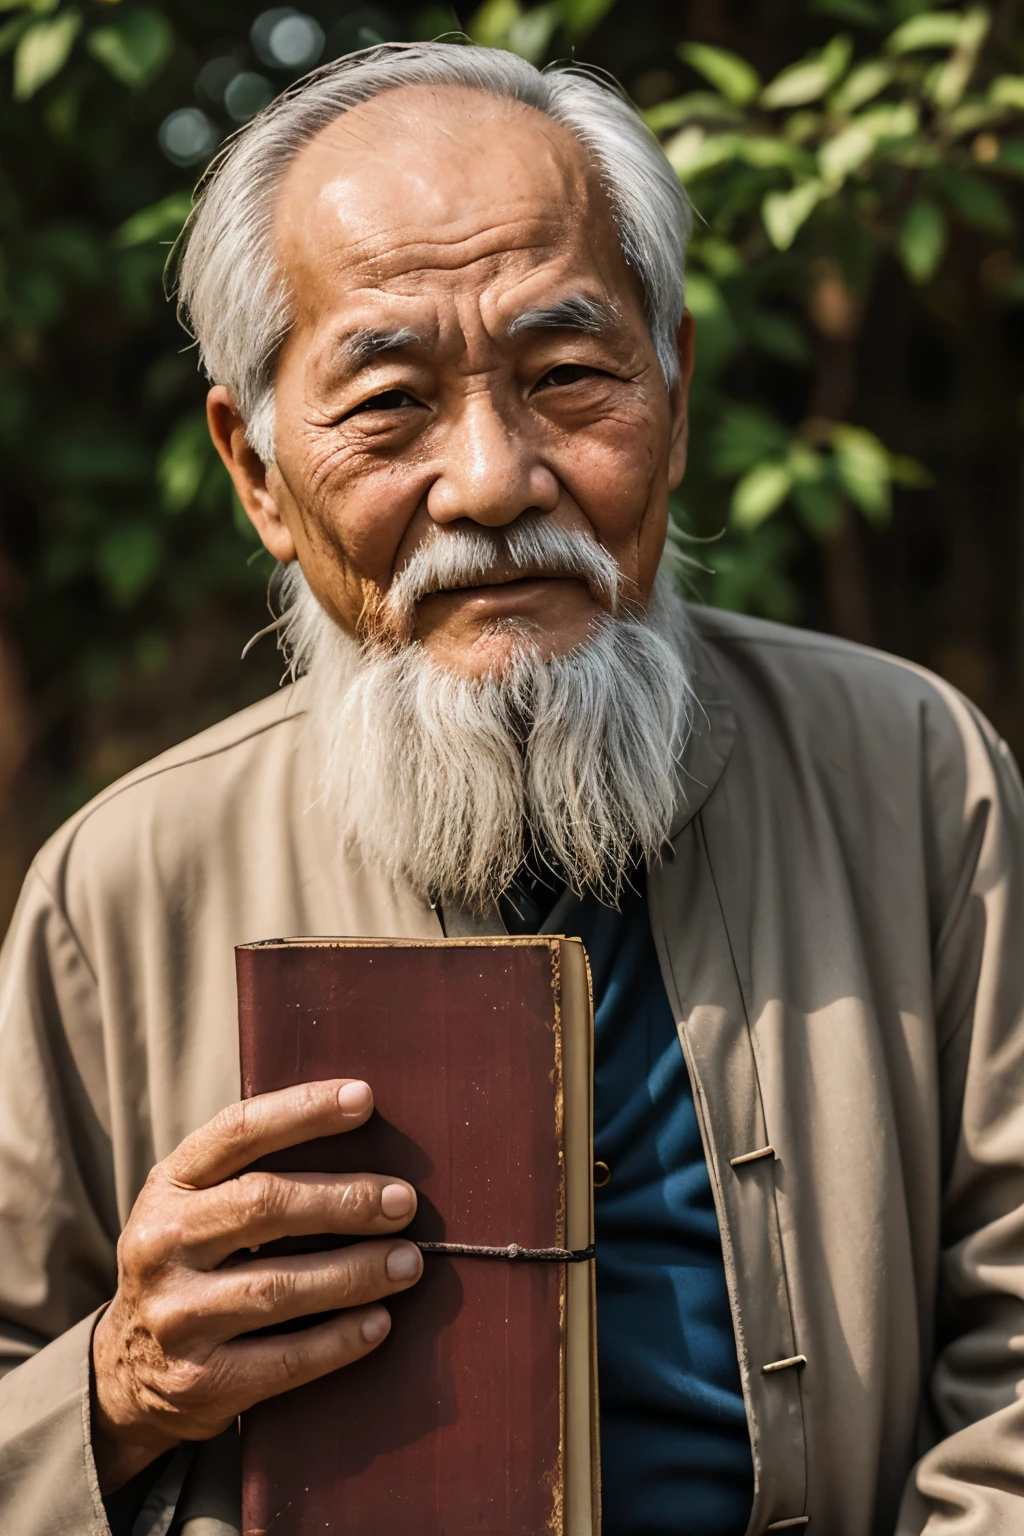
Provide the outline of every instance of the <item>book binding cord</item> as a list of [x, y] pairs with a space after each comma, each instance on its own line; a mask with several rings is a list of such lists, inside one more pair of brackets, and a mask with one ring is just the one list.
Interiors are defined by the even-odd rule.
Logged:
[[582, 1249], [572, 1250], [557, 1247], [545, 1248], [532, 1248], [513, 1243], [503, 1246], [472, 1245], [438, 1242], [418, 1242], [417, 1245], [424, 1254], [434, 1254], [488, 1258], [516, 1262], [549, 1262], [572, 1263], [585, 1262], [594, 1258], [596, 1249], [593, 1243]]

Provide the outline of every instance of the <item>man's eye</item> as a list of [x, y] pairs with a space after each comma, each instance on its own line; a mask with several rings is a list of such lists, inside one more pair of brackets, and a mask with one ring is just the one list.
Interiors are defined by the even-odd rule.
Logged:
[[409, 406], [415, 406], [420, 403], [404, 390], [392, 389], [381, 393], [366, 400], [348, 412], [346, 416], [351, 416], [369, 411], [393, 411]]
[[601, 376], [601, 370], [581, 365], [566, 364], [556, 366], [543, 376], [539, 382], [540, 386], [565, 387], [590, 378]]

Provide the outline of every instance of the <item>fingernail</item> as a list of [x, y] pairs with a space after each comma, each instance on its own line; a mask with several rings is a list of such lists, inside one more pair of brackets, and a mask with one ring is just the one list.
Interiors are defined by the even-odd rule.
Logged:
[[371, 1091], [367, 1083], [358, 1080], [344, 1084], [338, 1091], [337, 1097], [340, 1108], [347, 1114], [356, 1114], [364, 1112], [372, 1100]]
[[382, 1212], [387, 1218], [395, 1219], [407, 1216], [411, 1213], [415, 1202], [412, 1191], [406, 1185], [395, 1183], [386, 1185], [382, 1190], [380, 1198]]
[[361, 1334], [365, 1342], [373, 1344], [383, 1339], [390, 1329], [390, 1316], [384, 1308], [377, 1308], [363, 1318], [360, 1327]]
[[422, 1260], [418, 1249], [411, 1244], [403, 1244], [392, 1249], [386, 1257], [386, 1271], [389, 1279], [397, 1281], [412, 1279], [419, 1274]]

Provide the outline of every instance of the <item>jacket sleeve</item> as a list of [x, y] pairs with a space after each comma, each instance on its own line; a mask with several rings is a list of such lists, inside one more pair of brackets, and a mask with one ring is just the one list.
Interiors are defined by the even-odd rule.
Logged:
[[104, 1536], [109, 1532], [92, 1457], [89, 1428], [91, 1335], [99, 1310], [115, 1291], [118, 1224], [108, 1127], [102, 1030], [94, 979], [69, 926], [37, 871], [29, 875], [0, 957], [0, 1372], [0, 1530], [24, 1536], [52, 1536], [59, 1531]]
[[901, 1508], [896, 1536], [1001, 1536], [1024, 1531], [1024, 790], [1007, 746], [958, 698], [953, 703], [962, 751], [955, 770], [939, 771], [935, 784], [936, 864], [943, 867], [944, 909], [937, 917], [934, 955], [935, 1009], [942, 1098], [943, 1170], [943, 1233], [937, 1301], [936, 1357], [930, 1385], [924, 1444], [935, 1441], [913, 1470]]

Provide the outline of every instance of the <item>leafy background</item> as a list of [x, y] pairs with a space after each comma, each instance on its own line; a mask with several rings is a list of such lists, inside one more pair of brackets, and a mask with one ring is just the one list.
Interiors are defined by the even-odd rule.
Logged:
[[0, 927], [38, 841], [90, 794], [147, 757], [275, 685], [280, 660], [267, 641], [240, 664], [241, 644], [261, 624], [267, 571], [207, 440], [196, 361], [163, 295], [161, 273], [198, 173], [224, 137], [313, 64], [380, 40], [460, 32], [542, 62], [571, 55], [614, 71], [643, 109], [689, 189], [698, 213], [687, 291], [699, 332], [690, 471], [675, 508], [684, 579], [694, 597], [876, 643], [937, 669], [987, 709], [1019, 753], [1024, 744], [1021, 525], [1024, 287], [1019, 235], [1024, 177], [1024, 37], [1014, 2], [933, 8], [919, 0], [560, 0], [486, 0], [482, 6], [318, 3], [270, 9], [223, 0], [138, 4], [125, 0], [0, 0]]

